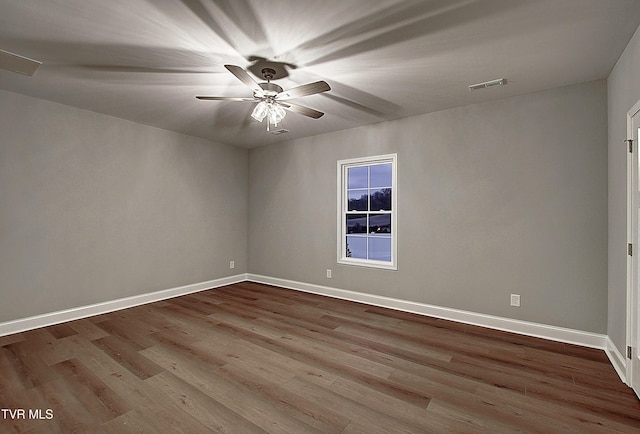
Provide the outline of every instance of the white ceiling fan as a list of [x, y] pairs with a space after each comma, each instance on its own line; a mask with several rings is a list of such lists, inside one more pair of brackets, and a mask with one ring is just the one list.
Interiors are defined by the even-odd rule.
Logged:
[[267, 67], [261, 68], [262, 75], [266, 82], [259, 83], [254, 80], [245, 69], [235, 65], [225, 65], [225, 68], [253, 91], [253, 97], [248, 98], [234, 97], [204, 96], [195, 96], [200, 100], [218, 100], [258, 102], [251, 116], [260, 122], [267, 117], [267, 132], [271, 125], [277, 126], [285, 116], [287, 110], [315, 119], [322, 117], [324, 113], [311, 108], [289, 102], [292, 99], [325, 92], [331, 89], [328, 83], [324, 81], [319, 81], [298, 86], [286, 91], [280, 86], [270, 81], [277, 77], [275, 68]]

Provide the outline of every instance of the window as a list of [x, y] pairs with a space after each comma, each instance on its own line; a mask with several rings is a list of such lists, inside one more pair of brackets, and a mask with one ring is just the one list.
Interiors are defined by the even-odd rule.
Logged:
[[396, 154], [338, 161], [338, 263], [397, 270], [396, 259], [396, 226]]

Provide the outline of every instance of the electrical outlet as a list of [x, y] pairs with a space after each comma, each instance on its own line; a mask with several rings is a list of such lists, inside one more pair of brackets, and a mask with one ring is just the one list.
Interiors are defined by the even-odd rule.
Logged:
[[332, 278], [332, 271], [331, 269], [327, 269], [326, 272], [326, 277], [328, 278]]
[[522, 306], [521, 305], [521, 298], [519, 294], [511, 294], [510, 297], [510, 302], [511, 306], [518, 307]]
[[229, 264], [230, 269], [234, 269], [235, 267], [235, 261], [231, 260]]

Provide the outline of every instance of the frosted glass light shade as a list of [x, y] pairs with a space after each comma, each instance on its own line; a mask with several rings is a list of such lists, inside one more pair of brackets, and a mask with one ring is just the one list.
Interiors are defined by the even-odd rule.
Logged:
[[253, 111], [251, 115], [254, 119], [260, 122], [266, 117], [269, 111], [269, 105], [264, 101], [260, 101], [256, 106]]
[[285, 110], [280, 106], [276, 104], [270, 106], [269, 115], [269, 123], [276, 125], [280, 122], [282, 121], [286, 114]]

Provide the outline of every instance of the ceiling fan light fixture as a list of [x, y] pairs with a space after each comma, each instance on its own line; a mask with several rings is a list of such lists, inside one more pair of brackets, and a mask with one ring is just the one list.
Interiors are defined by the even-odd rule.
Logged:
[[268, 101], [263, 100], [258, 103], [252, 112], [251, 117], [260, 122], [267, 118], [267, 131], [270, 125], [277, 126], [285, 117], [286, 113], [283, 107], [278, 104], [274, 102]]

